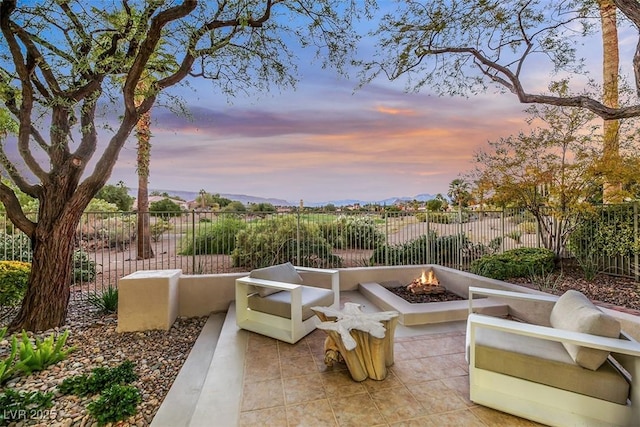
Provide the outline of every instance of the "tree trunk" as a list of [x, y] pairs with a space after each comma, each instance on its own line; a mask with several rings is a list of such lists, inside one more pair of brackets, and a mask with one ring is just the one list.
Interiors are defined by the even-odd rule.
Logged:
[[[36, 227], [35, 236], [32, 240], [33, 254], [31, 273], [27, 289], [20, 311], [9, 327], [12, 332], [23, 329], [31, 331], [42, 331], [61, 326], [65, 324], [68, 308], [68, 304], [70, 297], [70, 286], [72, 279], [72, 262], [74, 235], [79, 220], [79, 216], [69, 214], [56, 218], [41, 217]], [[41, 309], [46, 306], [46, 310]]]
[[148, 185], [150, 154], [150, 123], [151, 117], [149, 111], [141, 116], [136, 125], [136, 135], [138, 140], [137, 157], [138, 179], [138, 186], [137, 209], [138, 214], [137, 227], [137, 259], [147, 259], [155, 257], [151, 246], [150, 225], [148, 194]]
[[[619, 108], [619, 94], [618, 85], [619, 61], [616, 8], [612, 0], [599, 0], [599, 6], [602, 30], [603, 50], [603, 103], [608, 107]], [[615, 171], [618, 166], [619, 156], [619, 120], [604, 120], [603, 127], [603, 165], [605, 176], [605, 181], [603, 187], [603, 202], [608, 203], [619, 202], [620, 180], [615, 177]]]

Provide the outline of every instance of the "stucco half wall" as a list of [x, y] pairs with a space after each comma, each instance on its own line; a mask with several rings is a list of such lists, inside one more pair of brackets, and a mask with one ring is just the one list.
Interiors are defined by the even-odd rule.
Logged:
[[[235, 297], [235, 279], [248, 275], [248, 272], [196, 275], [179, 274], [177, 292], [168, 292], [162, 289], [163, 281], [158, 281], [157, 293], [178, 301], [162, 301], [165, 307], [177, 307], [177, 317], [195, 317], [206, 316], [213, 312], [226, 311]], [[340, 273], [340, 291], [353, 291], [358, 290], [359, 283], [388, 281], [395, 280], [406, 283], [420, 276], [423, 270], [433, 268], [436, 274], [444, 282], [454, 280], [463, 286], [474, 286], [538, 294], [542, 292], [457, 270], [435, 265], [416, 265], [408, 266], [359, 267], [338, 269]], [[127, 299], [121, 303], [129, 307], [136, 306], [135, 319], [122, 319], [127, 326], [127, 330], [145, 330], [150, 323], [148, 318], [138, 325], [130, 323], [136, 319], [144, 319], [150, 315], [163, 316], [163, 323], [167, 318], [165, 314], [158, 314], [157, 307], [150, 307], [157, 299], [149, 297], [150, 288], [149, 281], [156, 277], [163, 277], [156, 270], [146, 271], [138, 271], [124, 278], [130, 289], [120, 297]], [[640, 342], [640, 317], [604, 308], [604, 311], [620, 320], [623, 329]], [[320, 286], [330, 288], [330, 280], [322, 276], [304, 272], [303, 279]], [[537, 318], [547, 316], [547, 310], [541, 307], [542, 312], [529, 314]], [[142, 278], [144, 285], [137, 290], [133, 278]], [[119, 324], [121, 323], [120, 316], [128, 314], [119, 313]], [[513, 310], [517, 312], [519, 307], [513, 306]], [[151, 324], [166, 324], [152, 321]]]

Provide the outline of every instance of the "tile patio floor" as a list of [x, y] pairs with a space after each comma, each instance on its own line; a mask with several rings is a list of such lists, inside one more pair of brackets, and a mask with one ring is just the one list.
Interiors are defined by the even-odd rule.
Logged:
[[324, 331], [316, 330], [296, 344], [292, 345], [253, 333], [248, 334], [240, 408], [239, 426], [355, 426], [359, 427], [374, 426], [539, 426], [539, 424], [474, 404], [469, 399], [468, 370], [464, 355], [464, 330], [448, 330], [441, 328], [425, 328], [407, 332], [408, 328], [399, 325], [395, 340], [394, 355], [395, 362], [386, 379], [379, 381], [368, 379], [359, 383], [352, 380], [344, 363], [329, 368], [324, 365]]

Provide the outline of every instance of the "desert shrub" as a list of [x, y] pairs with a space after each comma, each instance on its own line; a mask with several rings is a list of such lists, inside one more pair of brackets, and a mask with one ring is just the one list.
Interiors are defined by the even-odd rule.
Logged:
[[22, 300], [26, 291], [31, 270], [31, 266], [28, 262], [14, 261], [0, 261], [0, 306], [11, 306], [19, 304]]
[[173, 227], [171, 223], [161, 218], [157, 218], [150, 226], [150, 231], [151, 237], [154, 241], [158, 241], [160, 237], [166, 232], [171, 230]]
[[418, 222], [426, 222], [427, 215], [425, 214], [427, 213], [420, 212], [415, 215], [417, 223]]
[[74, 252], [73, 257], [73, 277], [75, 283], [90, 282], [94, 280], [97, 274], [96, 267], [96, 262], [90, 259], [87, 253], [79, 249]]
[[506, 237], [510, 238], [516, 242], [517, 243], [521, 243], [522, 232], [519, 230], [513, 230], [507, 233], [506, 232]]
[[29, 238], [24, 233], [12, 234], [8, 234], [0, 231], [0, 260], [19, 261], [30, 262], [32, 257], [31, 242]]
[[137, 413], [137, 405], [142, 401], [140, 392], [136, 387], [125, 385], [114, 385], [103, 391], [98, 399], [87, 404], [87, 412], [97, 420], [99, 425], [103, 425], [123, 420]]
[[296, 265], [318, 267], [341, 267], [341, 259], [332, 254], [332, 247], [323, 236], [317, 224], [304, 222], [299, 225], [299, 234], [297, 230], [298, 225], [295, 216], [278, 217], [262, 219], [251, 224], [251, 226], [239, 231], [236, 240], [236, 246], [232, 254], [233, 267], [259, 268], [285, 262], [291, 262]]
[[452, 261], [466, 248], [471, 244], [469, 240], [464, 234], [458, 235], [448, 235], [438, 237], [435, 231], [429, 230], [428, 234], [399, 245], [388, 245], [378, 246], [374, 251], [370, 259], [370, 264], [408, 265], [419, 264], [438, 263], [445, 264]]
[[471, 263], [471, 272], [477, 274], [488, 277], [501, 280], [516, 277], [528, 277], [532, 271], [541, 274], [553, 271], [554, 267], [554, 252], [544, 248], [518, 248], [509, 250], [501, 254], [488, 255], [476, 260]]
[[98, 367], [93, 369], [90, 375], [83, 374], [65, 378], [58, 388], [62, 394], [71, 394], [82, 397], [102, 392], [103, 391], [114, 385], [124, 385], [129, 384], [137, 380], [138, 376], [134, 370], [134, 364], [131, 360], [126, 360], [116, 367]]
[[195, 236], [190, 230], [181, 241], [181, 255], [227, 254], [228, 255], [232, 253], [236, 245], [236, 235], [242, 230], [246, 228], [246, 223], [240, 219], [230, 216], [219, 220], [214, 223], [208, 222], [202, 222], [196, 225]]
[[428, 218], [429, 222], [442, 224], [457, 223], [457, 214], [451, 213], [437, 212], [429, 213], [425, 218], [425, 223]]
[[373, 249], [385, 242], [385, 236], [378, 228], [372, 218], [359, 216], [341, 216], [336, 221], [318, 224], [323, 235], [334, 249]]
[[501, 248], [503, 239], [501, 236], [499, 236], [494, 238], [488, 243], [488, 247], [491, 251], [491, 253], [496, 253]]
[[595, 278], [596, 274], [603, 269], [603, 258], [632, 257], [640, 252], [640, 242], [635, 235], [634, 228], [634, 213], [631, 205], [616, 205], [603, 207], [595, 211], [584, 213], [574, 230], [569, 237], [568, 248], [575, 257], [588, 280]]
[[640, 252], [640, 242], [636, 239], [634, 231], [634, 217], [633, 210], [627, 205], [620, 206], [608, 206], [591, 213], [585, 214], [569, 238], [569, 245], [572, 253], [576, 253], [593, 251], [607, 257], [630, 256]]
[[425, 222], [444, 224], [466, 223], [470, 221], [470, 214], [464, 210], [461, 214], [458, 212], [430, 212], [425, 215]]
[[522, 211], [513, 213], [512, 215], [507, 218], [508, 221], [512, 223], [517, 225], [526, 222], [531, 222], [535, 223], [536, 219], [534, 215], [529, 211], [525, 210]]
[[518, 226], [520, 231], [525, 234], [535, 234], [537, 231], [537, 223], [534, 221], [527, 221], [520, 223]]
[[165, 198], [155, 202], [150, 203], [149, 208], [150, 215], [158, 217], [169, 217], [178, 216], [182, 214], [182, 210], [180, 206], [169, 198]]
[[103, 199], [97, 198], [93, 198], [83, 212], [89, 213], [93, 216], [96, 216], [104, 218], [110, 216], [109, 213], [114, 213], [119, 211], [118, 206]]
[[114, 217], [101, 221], [95, 225], [95, 231], [91, 238], [98, 240], [98, 246], [103, 247], [119, 249], [125, 249], [136, 240], [136, 226], [133, 218], [128, 217], [120, 218], [112, 218]]

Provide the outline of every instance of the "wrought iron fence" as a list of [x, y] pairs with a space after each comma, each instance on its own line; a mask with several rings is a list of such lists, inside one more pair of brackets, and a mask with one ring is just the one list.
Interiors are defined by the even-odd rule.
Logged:
[[[322, 267], [343, 267], [434, 263], [467, 270], [473, 260], [485, 255], [520, 247], [540, 247], [542, 240], [536, 218], [522, 209], [441, 213], [419, 211], [337, 212], [317, 212], [295, 209], [288, 212], [266, 213], [193, 211], [178, 213], [152, 213], [149, 219], [151, 241], [154, 257], [138, 260], [136, 228], [138, 214], [134, 212], [121, 213], [85, 212], [76, 234], [74, 265], [74, 289], [98, 292], [115, 285], [120, 277], [141, 269], [181, 269], [188, 274], [240, 272], [287, 260], [299, 265]], [[638, 255], [640, 248], [638, 229], [638, 204], [609, 206], [584, 215], [578, 221], [568, 243], [567, 253], [575, 257], [584, 267], [638, 279]], [[30, 257], [30, 242], [4, 217], [0, 217], [4, 232], [0, 233], [0, 255], [3, 259], [28, 261]]]

